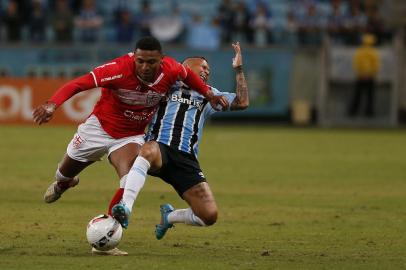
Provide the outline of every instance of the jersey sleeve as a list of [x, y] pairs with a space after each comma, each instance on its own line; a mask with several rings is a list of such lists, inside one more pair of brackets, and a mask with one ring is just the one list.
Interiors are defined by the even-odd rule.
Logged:
[[175, 67], [177, 71], [178, 75], [177, 77], [177, 81], [184, 81], [186, 78], [188, 74], [188, 72], [186, 68], [181, 64], [177, 62], [176, 63], [176, 67]]
[[90, 74], [86, 74], [71, 81], [67, 83], [58, 89], [49, 100], [51, 102], [55, 103], [58, 107], [67, 100], [74, 95], [80, 92], [95, 88], [95, 85], [93, 80]]
[[[236, 97], [236, 94], [234, 93], [226, 92], [222, 92], [213, 87], [211, 87], [211, 89], [215, 96], [219, 96], [221, 95], [225, 96], [229, 104], [227, 111], [229, 111], [232, 103]], [[221, 112], [222, 111], [218, 111], [213, 108], [210, 103], [206, 104], [208, 105], [210, 109], [209, 110], [209, 114], [211, 115], [217, 112]]]
[[174, 79], [177, 81], [182, 81], [192, 89], [193, 89], [202, 95], [206, 97], [210, 94], [210, 87], [204, 83], [198, 75], [193, 72], [190, 68], [183, 65], [178, 62], [174, 59], [168, 57], [169, 60], [172, 66], [172, 70], [175, 74], [176, 75]]
[[123, 73], [121, 68], [122, 64], [120, 60], [121, 59], [116, 59], [112, 61], [99, 66], [93, 69], [90, 73], [92, 76], [96, 87], [104, 87], [109, 88], [109, 86], [111, 86], [112, 81], [116, 81], [115, 80], [123, 77]]

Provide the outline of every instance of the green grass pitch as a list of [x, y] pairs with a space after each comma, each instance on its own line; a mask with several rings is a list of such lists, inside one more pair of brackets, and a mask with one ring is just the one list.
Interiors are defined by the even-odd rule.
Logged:
[[17, 269], [99, 269], [302, 269], [406, 269], [406, 130], [352, 130], [252, 127], [228, 127], [210, 126], [205, 131], [200, 154], [201, 166], [215, 194], [220, 210], [218, 223], [208, 228], [191, 227], [181, 224], [170, 230], [165, 238], [159, 241], [154, 238], [154, 226], [159, 220], [159, 205], [169, 201], [177, 208], [187, 206], [168, 185], [155, 178], [149, 178], [135, 205], [129, 229], [125, 231], [119, 247], [131, 254], [126, 257], [92, 256], [85, 235], [86, 224], [93, 217], [106, 211], [110, 198], [119, 183], [112, 168], [105, 159], [82, 172], [80, 185], [69, 191], [58, 202], [48, 205], [42, 202], [43, 193], [53, 179], [57, 163], [65, 151], [65, 147], [75, 131], [74, 127], [34, 127], [0, 126], [0, 270]]

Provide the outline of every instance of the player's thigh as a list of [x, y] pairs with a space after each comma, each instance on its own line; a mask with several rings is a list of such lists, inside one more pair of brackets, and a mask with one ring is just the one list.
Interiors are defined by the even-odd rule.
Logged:
[[187, 202], [193, 211], [195, 215], [196, 215], [204, 221], [206, 225], [210, 225], [216, 222], [217, 216], [218, 211], [214, 196], [208, 183], [206, 182], [202, 182], [193, 186], [187, 190], [182, 194], [183, 199]]
[[135, 160], [138, 155], [142, 145], [145, 143], [144, 139], [144, 135], [135, 135], [118, 139], [114, 139], [110, 141], [107, 147], [108, 148], [107, 152], [110, 163], [114, 166], [119, 177], [121, 178], [128, 173], [132, 166]]
[[83, 123], [79, 126], [77, 131], [70, 142], [67, 147], [67, 155], [62, 162], [62, 166], [63, 170], [65, 167], [70, 168], [65, 170], [69, 170], [73, 167], [79, 167], [79, 171], [84, 169], [84, 168], [95, 161], [99, 161], [107, 152], [108, 147], [114, 140], [111, 136], [106, 133], [101, 126], [100, 123], [96, 117], [92, 115]]
[[141, 145], [137, 143], [128, 143], [113, 151], [109, 154], [109, 159], [111, 164], [112, 164], [120, 178], [127, 174], [131, 168], [135, 160], [138, 155], [141, 148]]

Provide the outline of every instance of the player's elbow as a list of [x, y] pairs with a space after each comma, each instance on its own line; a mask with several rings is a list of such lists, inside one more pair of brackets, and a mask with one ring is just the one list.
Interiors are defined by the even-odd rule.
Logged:
[[239, 100], [238, 103], [237, 101], [233, 107], [232, 105], [232, 110], [244, 110], [248, 108], [249, 106], [249, 101], [248, 99], [246, 100]]
[[247, 100], [243, 102], [240, 104], [240, 110], [244, 110], [248, 108], [249, 106], [249, 101]]

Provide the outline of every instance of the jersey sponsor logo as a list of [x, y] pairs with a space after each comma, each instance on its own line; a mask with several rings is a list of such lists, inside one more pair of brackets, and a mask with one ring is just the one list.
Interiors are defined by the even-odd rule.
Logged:
[[123, 74], [117, 74], [119, 75], [115, 75], [110, 77], [106, 77], [101, 79], [101, 82], [109, 81], [121, 78], [123, 77]]
[[201, 110], [203, 109], [203, 102], [195, 99], [189, 98], [183, 98], [175, 94], [172, 94], [170, 98], [171, 101], [177, 102], [194, 106]]
[[149, 112], [137, 112], [129, 110], [125, 110], [123, 115], [132, 121], [145, 121], [149, 120], [151, 116], [155, 113], [155, 110], [153, 110]]

